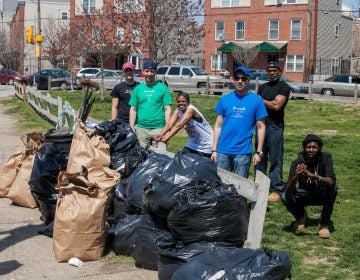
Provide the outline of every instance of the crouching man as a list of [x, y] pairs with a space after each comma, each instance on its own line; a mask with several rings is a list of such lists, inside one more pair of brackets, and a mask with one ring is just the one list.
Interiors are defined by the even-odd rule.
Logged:
[[337, 194], [336, 177], [333, 168], [332, 155], [328, 153], [322, 152], [323, 141], [319, 136], [312, 134], [308, 134], [302, 142], [303, 150], [299, 155], [297, 159], [292, 162], [289, 173], [288, 182], [285, 191], [282, 195], [281, 199], [288, 210], [296, 219], [293, 225], [295, 231], [301, 230], [305, 229], [307, 216], [305, 206], [310, 205], [318, 205], [322, 206], [320, 221], [318, 229], [318, 235], [322, 238], [330, 238], [330, 229], [329, 227], [331, 223], [330, 219]]

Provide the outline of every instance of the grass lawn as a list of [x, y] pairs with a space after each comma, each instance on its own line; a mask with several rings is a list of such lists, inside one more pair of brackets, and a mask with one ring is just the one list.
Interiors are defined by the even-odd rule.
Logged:
[[[334, 208], [332, 219], [334, 223], [334, 232], [329, 240], [320, 239], [316, 233], [320, 207], [308, 207], [309, 225], [302, 234], [294, 234], [290, 229], [290, 225], [293, 219], [281, 202], [269, 203], [265, 223], [262, 246], [273, 251], [285, 251], [290, 255], [293, 263], [292, 279], [360, 279], [360, 224], [359, 211], [360, 191], [358, 190], [360, 166], [360, 149], [358, 145], [360, 138], [360, 107], [355, 105], [332, 104], [302, 100], [290, 100], [286, 109], [285, 147], [284, 168], [284, 179], [287, 180], [289, 165], [301, 150], [301, 141], [307, 133], [317, 133], [325, 140], [323, 150], [332, 153], [335, 171], [340, 190]], [[10, 106], [8, 112], [17, 116], [20, 121], [22, 132], [45, 130], [54, 126], [49, 124], [36, 115], [30, 106], [14, 98], [0, 101]], [[201, 110], [209, 122], [213, 125], [216, 117], [213, 109], [219, 97], [193, 95], [190, 102]], [[92, 118], [99, 120], [110, 120], [111, 99], [109, 94], [105, 94], [104, 102], [97, 101], [94, 105], [90, 114]], [[75, 108], [78, 109], [82, 101], [81, 92], [52, 93], [53, 96], [59, 94]], [[169, 141], [169, 150], [174, 151], [181, 150], [186, 140], [186, 136], [183, 132]]]

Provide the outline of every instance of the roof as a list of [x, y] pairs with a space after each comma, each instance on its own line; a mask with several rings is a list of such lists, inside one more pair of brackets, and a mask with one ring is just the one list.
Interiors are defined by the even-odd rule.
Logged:
[[233, 41], [224, 44], [216, 50], [218, 51], [227, 52], [231, 52], [237, 49], [238, 48], [243, 49], [258, 48], [260, 52], [285, 52], [288, 41], [243, 41], [239, 42], [237, 41]]

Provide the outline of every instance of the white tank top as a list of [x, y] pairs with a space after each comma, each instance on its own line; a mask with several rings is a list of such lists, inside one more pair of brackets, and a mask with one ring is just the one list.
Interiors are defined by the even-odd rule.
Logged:
[[[200, 115], [201, 119], [199, 120], [191, 119], [184, 127], [189, 137], [189, 139], [185, 147], [204, 153], [211, 154], [213, 142], [213, 130], [209, 124], [203, 116], [198, 109], [190, 104], [187, 108], [192, 108]], [[180, 110], [178, 110], [178, 116], [180, 120], [183, 116], [183, 112]]]

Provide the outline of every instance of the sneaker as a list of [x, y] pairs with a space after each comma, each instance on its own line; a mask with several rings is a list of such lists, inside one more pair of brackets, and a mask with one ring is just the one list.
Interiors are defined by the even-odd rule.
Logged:
[[305, 228], [306, 227], [307, 213], [305, 212], [303, 216], [304, 217], [300, 217], [302, 218], [296, 220], [295, 222], [294, 220], [293, 227], [294, 231], [303, 231]]
[[276, 192], [272, 192], [268, 197], [268, 201], [273, 202], [279, 201], [280, 199], [280, 195], [277, 193]]
[[330, 233], [329, 229], [327, 225], [322, 225], [320, 224], [318, 228], [318, 234], [320, 238], [322, 238], [326, 239], [330, 238]]

